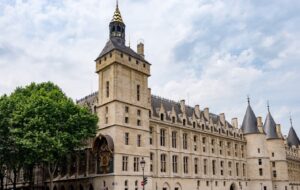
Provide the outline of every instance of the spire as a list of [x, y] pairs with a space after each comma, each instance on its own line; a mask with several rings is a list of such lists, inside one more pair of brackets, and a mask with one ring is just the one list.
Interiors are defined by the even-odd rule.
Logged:
[[292, 116], [290, 112], [290, 122], [292, 128], [293, 126]]
[[250, 105], [250, 98], [248, 94], [247, 99], [248, 105]]
[[247, 102], [248, 100], [248, 105], [243, 121], [242, 126], [241, 128], [244, 134], [255, 134], [260, 133], [257, 124], [257, 119], [252, 109], [250, 103], [250, 99], [248, 95]]
[[268, 113], [266, 118], [265, 121], [263, 128], [266, 134], [266, 138], [269, 139], [279, 139], [279, 137], [276, 130], [276, 124], [270, 112], [270, 108], [269, 101], [267, 103]]
[[292, 126], [289, 131], [288, 138], [287, 136], [287, 141], [289, 146], [294, 146], [299, 147], [300, 145], [300, 141], [293, 127], [294, 126]]
[[118, 0], [116, 2], [116, 8], [114, 13], [113, 18], [111, 22], [117, 22], [124, 23], [122, 19], [122, 17], [119, 9]]

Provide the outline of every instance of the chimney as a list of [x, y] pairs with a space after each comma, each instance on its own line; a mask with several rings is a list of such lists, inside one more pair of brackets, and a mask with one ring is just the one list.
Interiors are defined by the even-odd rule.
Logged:
[[257, 122], [258, 128], [261, 133], [264, 133], [263, 126], [262, 117], [260, 116], [258, 117], [257, 118]]
[[209, 108], [204, 108], [204, 116], [209, 122]]
[[222, 113], [220, 115], [219, 113], [220, 120], [223, 125], [225, 125], [225, 115], [226, 114]]
[[138, 42], [137, 49], [137, 53], [144, 58], [145, 57], [144, 54], [144, 43], [142, 42]]
[[280, 138], [284, 138], [283, 137], [281, 130], [281, 125], [280, 124], [276, 124], [276, 130], [277, 134]]
[[231, 123], [233, 127], [237, 129], [238, 127], [238, 119], [236, 118], [232, 118]]
[[199, 119], [200, 117], [200, 106], [199, 105], [195, 105], [194, 111], [195, 109], [195, 114]]
[[185, 107], [185, 100], [180, 100], [180, 104], [181, 110], [185, 115], [185, 110], [186, 112]]

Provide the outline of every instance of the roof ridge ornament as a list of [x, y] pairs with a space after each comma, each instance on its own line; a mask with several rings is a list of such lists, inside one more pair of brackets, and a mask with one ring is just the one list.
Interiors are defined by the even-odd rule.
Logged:
[[247, 100], [249, 106], [250, 104], [250, 97], [251, 96], [247, 95]]
[[290, 111], [290, 122], [292, 128], [293, 126], [293, 124], [292, 115]]
[[269, 99], [267, 102], [267, 107], [269, 114], [270, 112], [270, 108]]

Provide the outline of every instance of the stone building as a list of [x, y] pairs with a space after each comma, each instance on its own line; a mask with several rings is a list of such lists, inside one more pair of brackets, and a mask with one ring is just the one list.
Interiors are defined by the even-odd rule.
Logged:
[[270, 190], [300, 190], [300, 141], [292, 125], [288, 136], [284, 136], [281, 132], [281, 126], [275, 122], [269, 108], [264, 123], [261, 117], [256, 117], [249, 100], [243, 121], [240, 127], [237, 118], [227, 121], [224, 113], [218, 114], [211, 113], [208, 108], [203, 108], [198, 105], [192, 107], [186, 104], [184, 100], [177, 102], [152, 95], [147, 81], [151, 74], [150, 70], [151, 64], [145, 59], [143, 42], [137, 45], [137, 53], [125, 44], [125, 26], [117, 4], [113, 17], [109, 25], [109, 39], [104, 48], [96, 60], [96, 72], [99, 77], [99, 91], [79, 100], [78, 104], [86, 106], [99, 117], [98, 132], [96, 137], [90, 141], [89, 146], [65, 159], [69, 161], [62, 163], [55, 179], [55, 190], [75, 189], [86, 190], [140, 190], [143, 172], [141, 160], [146, 161], [144, 173], [148, 181], [145, 186], [145, 190]]

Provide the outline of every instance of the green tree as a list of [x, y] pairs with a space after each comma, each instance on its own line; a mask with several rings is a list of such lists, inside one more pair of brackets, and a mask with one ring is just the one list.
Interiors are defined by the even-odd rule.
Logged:
[[53, 179], [60, 160], [84, 145], [87, 139], [94, 136], [96, 132], [96, 127], [98, 119], [85, 108], [80, 107], [74, 103], [71, 99], [66, 96], [59, 87], [50, 82], [38, 84], [33, 83], [23, 88], [17, 88], [9, 97], [15, 105], [14, 109], [11, 115], [11, 125], [12, 127], [10, 131], [13, 137], [13, 141], [16, 143], [16, 147], [21, 147], [23, 152], [26, 154], [23, 166], [32, 166], [33, 163], [42, 164], [47, 167], [50, 179], [50, 189], [53, 190]]

